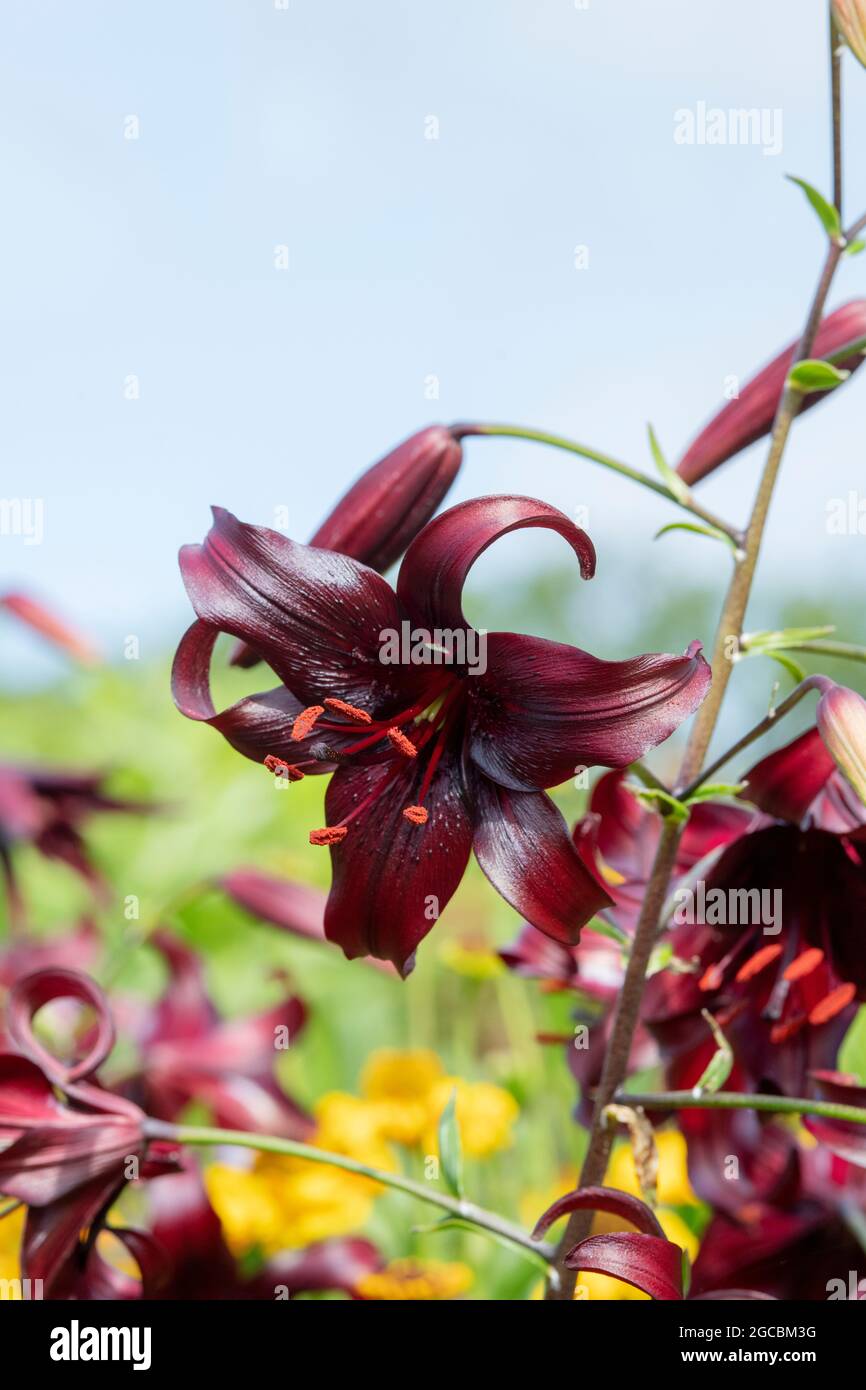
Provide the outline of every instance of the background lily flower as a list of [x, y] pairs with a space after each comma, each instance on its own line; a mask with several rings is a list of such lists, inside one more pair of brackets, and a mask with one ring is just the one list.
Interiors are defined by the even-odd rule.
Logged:
[[[145, 1115], [135, 1104], [88, 1081], [107, 1056], [114, 1043], [113, 1025], [102, 990], [83, 975], [56, 968], [22, 978], [13, 988], [7, 1002], [7, 1031], [20, 1053], [0, 1053], [0, 1137], [7, 1143], [0, 1153], [0, 1190], [28, 1205], [21, 1255], [22, 1276], [43, 1281], [46, 1293], [74, 1286], [79, 1278], [104, 1284], [109, 1278], [98, 1259], [91, 1265], [90, 1255], [96, 1236], [117, 1196], [131, 1179], [172, 1169], [165, 1146], [150, 1146], [144, 1131]], [[57, 998], [74, 998], [96, 1010], [96, 1029], [84, 1059], [68, 1067], [50, 1054], [35, 1037], [31, 1024], [35, 1011]], [[80, 1240], [84, 1230], [90, 1232], [85, 1243]]]
[[94, 813], [139, 813], [154, 809], [144, 804], [118, 799], [107, 794], [103, 789], [104, 779], [101, 774], [70, 772], [2, 764], [0, 768], [0, 863], [5, 877], [10, 915], [14, 926], [23, 926], [25, 912], [13, 867], [13, 853], [17, 845], [30, 843], [46, 858], [65, 862], [89, 884], [97, 901], [104, 902], [108, 894], [107, 884], [89, 858], [81, 831], [82, 824]]
[[[352, 958], [365, 954], [391, 960], [405, 976], [413, 967], [415, 950], [459, 884], [471, 851], [502, 896], [541, 930], [562, 941], [574, 941], [582, 925], [611, 898], [580, 857], [546, 788], [562, 783], [578, 765], [624, 765], [667, 737], [701, 702], [711, 677], [696, 642], [681, 657], [654, 654], [610, 663], [563, 644], [504, 632], [486, 636], [486, 671], [479, 675], [456, 663], [382, 664], [382, 633], [414, 631], [473, 634], [462, 613], [461, 591], [472, 564], [499, 536], [528, 526], [552, 528], [569, 542], [587, 578], [596, 566], [592, 543], [562, 512], [526, 497], [493, 497], [461, 504], [428, 523], [404, 556], [395, 594], [378, 574], [349, 558], [294, 543], [278, 533], [244, 525], [218, 508], [206, 544], [183, 549], [180, 567], [198, 619], [183, 638], [174, 663], [173, 694], [182, 713], [215, 726], [242, 753], [257, 760], [277, 758], [291, 775], [337, 769], [327, 790], [327, 826], [310, 834], [312, 843], [331, 845], [333, 873], [324, 930]], [[241, 636], [263, 654], [283, 685], [217, 713], [210, 697], [208, 671], [218, 632]]]
[[159, 1001], [147, 1010], [139, 1024], [137, 1040], [141, 1058], [137, 1072], [124, 1086], [148, 1114], [171, 1123], [179, 1119], [184, 1109], [194, 1101], [208, 1106], [215, 1124], [229, 1129], [248, 1129], [299, 1139], [308, 1138], [313, 1126], [312, 1119], [286, 1095], [274, 1076], [275, 1063], [286, 1047], [294, 1043], [306, 1021], [307, 1009], [299, 997], [290, 997], [273, 1008], [256, 1016], [222, 1020], [205, 989], [201, 962], [195, 953], [166, 931], [157, 931], [148, 939], [168, 965], [169, 981]]
[[[794, 341], [754, 377], [740, 388], [739, 395], [720, 410], [691, 444], [677, 465], [677, 471], [688, 484], [696, 483], [734, 456], [770, 432], [798, 342]], [[866, 335], [866, 300], [853, 300], [824, 318], [816, 336], [812, 356], [816, 358], [830, 355], [852, 342]], [[863, 354], [858, 352], [838, 365], [850, 373], [857, 371], [864, 362]], [[808, 410], [826, 396], [825, 391], [805, 395], [801, 409]]]

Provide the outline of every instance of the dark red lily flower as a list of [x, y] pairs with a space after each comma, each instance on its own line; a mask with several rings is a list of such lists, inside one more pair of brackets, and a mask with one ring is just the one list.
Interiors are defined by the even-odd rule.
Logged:
[[195, 1161], [187, 1157], [182, 1173], [163, 1179], [150, 1190], [152, 1234], [168, 1261], [170, 1275], [155, 1295], [161, 1300], [249, 1300], [272, 1301], [291, 1297], [300, 1292], [338, 1291], [355, 1298], [360, 1280], [383, 1265], [382, 1255], [370, 1241], [357, 1238], [336, 1238], [314, 1244], [302, 1250], [288, 1250], [274, 1255], [253, 1277], [243, 1277], [223, 1237], [221, 1223], [211, 1205]]
[[[199, 618], [180, 643], [173, 670], [174, 698], [184, 714], [217, 727], [237, 750], [288, 776], [337, 769], [327, 791], [327, 827], [310, 835], [313, 843], [331, 845], [333, 881], [325, 919], [326, 934], [351, 958], [368, 954], [393, 961], [404, 976], [413, 966], [415, 950], [461, 880], [471, 849], [494, 886], [539, 929], [566, 942], [611, 898], [578, 855], [559, 812], [543, 791], [570, 777], [576, 766], [626, 764], [666, 738], [701, 702], [711, 676], [695, 642], [682, 657], [662, 655], [609, 663], [562, 644], [509, 633], [487, 635], [483, 669], [466, 654], [481, 650], [481, 639], [462, 616], [461, 593], [472, 563], [500, 536], [523, 527], [550, 527], [565, 538], [577, 554], [585, 578], [594, 573], [595, 555], [589, 538], [556, 509], [528, 498], [494, 497], [465, 503], [437, 517], [415, 538], [402, 563], [395, 593], [377, 573], [349, 558], [295, 543], [274, 532], [242, 524], [219, 508], [205, 545], [186, 547], [180, 555], [184, 580]], [[213, 647], [221, 630], [245, 639], [267, 659], [283, 685], [217, 713], [211, 700], [208, 676]], [[386, 637], [400, 642], [410, 636], [416, 656], [387, 665]]]
[[693, 1266], [692, 1287], [696, 1293], [727, 1283], [745, 1284], [781, 1300], [817, 1300], [866, 1297], [866, 1282], [850, 1291], [849, 1272], [859, 1267], [860, 1246], [843, 1214], [850, 1208], [866, 1214], [866, 1184], [862, 1173], [821, 1147], [804, 1151], [791, 1130], [775, 1120], [763, 1121], [753, 1112], [698, 1112], [713, 1122], [688, 1138], [689, 1173], [694, 1187], [716, 1207]]
[[103, 778], [100, 774], [60, 772], [37, 768], [0, 765], [0, 863], [5, 877], [11, 918], [15, 927], [24, 924], [24, 908], [13, 870], [12, 856], [16, 844], [31, 843], [46, 858], [63, 861], [86, 880], [98, 900], [104, 901], [108, 891], [104, 880], [89, 859], [80, 827], [92, 814], [104, 812], [142, 812], [152, 809], [146, 805], [112, 797], [103, 790]]
[[[77, 972], [55, 968], [19, 979], [7, 1000], [7, 1030], [18, 1052], [0, 1053], [0, 1138], [7, 1144], [0, 1152], [0, 1191], [28, 1205], [21, 1257], [22, 1277], [42, 1281], [46, 1295], [67, 1297], [84, 1288], [105, 1289], [112, 1283], [111, 1270], [93, 1249], [108, 1212], [128, 1181], [173, 1170], [167, 1146], [150, 1144], [145, 1131], [146, 1116], [134, 1103], [103, 1089], [91, 1079], [113, 1046], [114, 1029], [104, 996], [96, 984]], [[61, 1062], [43, 1047], [32, 1032], [32, 1018], [41, 1007], [57, 998], [73, 998], [96, 1010], [96, 1024], [91, 1044], [84, 1058], [70, 1066]], [[117, 1232], [140, 1261], [143, 1278], [151, 1274], [145, 1238], [138, 1242], [136, 1233]]]
[[[796, 340], [740, 389], [739, 395], [718, 412], [692, 443], [677, 465], [677, 472], [689, 485], [698, 482], [725, 462], [770, 432], [798, 343]], [[866, 335], [866, 300], [853, 300], [826, 317], [818, 330], [812, 355], [817, 358], [831, 355], [847, 345]], [[863, 354], [859, 352], [838, 365], [853, 374], [864, 362]], [[804, 397], [802, 409], [806, 410], [819, 403], [828, 393], [814, 392]]]
[[192, 1100], [207, 1105], [219, 1127], [246, 1129], [298, 1139], [307, 1138], [313, 1126], [311, 1118], [286, 1095], [274, 1077], [274, 1065], [280, 1054], [278, 1048], [292, 1045], [305, 1024], [307, 1010], [296, 996], [257, 1016], [221, 1020], [205, 988], [201, 963], [196, 954], [166, 931], [156, 931], [149, 939], [168, 965], [169, 982], [157, 1005], [147, 1009], [136, 1034], [141, 1056], [139, 1069], [123, 1088], [153, 1117], [175, 1123]]
[[[565, 1265], [572, 1270], [605, 1274], [639, 1289], [657, 1301], [679, 1301], [685, 1299], [683, 1272], [684, 1251], [679, 1246], [667, 1239], [660, 1224], [650, 1208], [638, 1198], [616, 1189], [601, 1187], [586, 1187], [572, 1192], [555, 1202], [540, 1218], [533, 1232], [533, 1239], [539, 1240], [556, 1221], [576, 1210], [604, 1211], [638, 1228], [635, 1232], [615, 1232], [591, 1236], [577, 1243], [566, 1256]], [[713, 1300], [745, 1300], [766, 1299], [768, 1294], [737, 1288], [690, 1295]]]
[[[436, 424], [414, 434], [366, 470], [325, 519], [309, 542], [312, 546], [345, 554], [382, 573], [397, 561], [420, 530], [428, 522], [448, 492], [463, 460], [459, 431]], [[230, 658], [233, 665], [254, 666], [262, 657], [250, 646], [241, 641]]]
[[[665, 1054], [670, 1085], [694, 1085], [715, 1046], [700, 1015], [704, 1007], [714, 1014], [726, 1032], [748, 1085], [801, 1095], [808, 1072], [834, 1066], [836, 1052], [856, 1010], [856, 1000], [866, 998], [866, 957], [862, 945], [866, 903], [866, 810], [836, 768], [815, 729], [764, 759], [747, 775], [744, 795], [762, 811], [747, 832], [725, 849], [705, 880], [704, 903], [721, 902], [726, 921], [716, 921], [717, 909], [696, 912], [699, 920], [681, 926], [672, 939], [677, 956], [697, 961], [695, 974], [660, 972], [648, 984], [643, 1017]], [[772, 924], [761, 919], [765, 905], [780, 915]]]

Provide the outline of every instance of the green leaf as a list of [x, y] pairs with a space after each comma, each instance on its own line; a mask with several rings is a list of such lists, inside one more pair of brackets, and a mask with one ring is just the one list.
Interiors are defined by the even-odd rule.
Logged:
[[593, 917], [582, 930], [591, 931], [609, 939], [621, 946], [631, 946], [631, 940], [628, 934], [621, 929], [609, 923], [598, 917]]
[[656, 533], [654, 539], [658, 539], [666, 533], [677, 530], [682, 530], [702, 535], [727, 544], [735, 552], [737, 547], [733, 539], [724, 532], [712, 526], [683, 522], [674, 522], [665, 525]]
[[761, 649], [772, 647], [786, 648], [802, 642], [812, 641], [832, 635], [836, 630], [836, 625], [825, 625], [806, 627], [792, 627], [780, 630], [764, 630], [742, 635], [741, 645], [744, 650]]
[[440, 1118], [438, 1129], [438, 1143], [441, 1168], [446, 1184], [452, 1193], [458, 1197], [463, 1198], [463, 1169], [462, 1146], [456, 1111], [457, 1091], [455, 1087]]
[[704, 784], [695, 791], [684, 803], [688, 806], [698, 802], [723, 797], [736, 797], [744, 790], [745, 784], [741, 782], [736, 784], [720, 783]]
[[717, 1092], [724, 1084], [732, 1072], [734, 1059], [732, 1049], [716, 1020], [707, 1010], [701, 1010], [702, 1016], [710, 1028], [716, 1043], [717, 1049], [698, 1081], [693, 1089], [696, 1094]]
[[633, 793], [640, 802], [666, 819], [670, 818], [684, 824], [689, 820], [688, 806], [669, 793], [658, 789], [642, 789], [632, 788]]
[[676, 500], [683, 502], [689, 500], [690, 492], [688, 486], [684, 481], [667, 462], [662, 452], [652, 425], [648, 424], [648, 435], [651, 453], [657, 469], [669, 492]]
[[840, 217], [837, 209], [822, 194], [806, 181], [791, 175], [785, 175], [789, 180], [801, 188], [809, 202], [818, 216], [825, 230], [831, 238], [835, 239], [841, 236], [842, 230]]
[[804, 393], [831, 390], [846, 380], [850, 375], [850, 371], [837, 368], [830, 363], [819, 359], [806, 359], [796, 364], [788, 374], [787, 386]]
[[851, 242], [846, 246], [844, 254], [848, 256], [855, 256], [861, 253], [866, 247], [866, 240], [858, 239]]
[[780, 665], [789, 674], [797, 685], [806, 678], [805, 670], [787, 654], [778, 650], [767, 650], [762, 653]]

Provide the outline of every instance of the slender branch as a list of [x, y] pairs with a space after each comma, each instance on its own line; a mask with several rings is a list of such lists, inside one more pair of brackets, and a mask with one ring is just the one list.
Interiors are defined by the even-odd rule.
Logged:
[[529, 1234], [519, 1227], [472, 1202], [457, 1198], [399, 1174], [378, 1169], [346, 1155], [329, 1152], [297, 1141], [249, 1132], [202, 1126], [175, 1125], [148, 1118], [144, 1130], [150, 1138], [165, 1139], [185, 1145], [222, 1145], [252, 1149], [262, 1152], [294, 1157], [340, 1169], [369, 1179], [439, 1208], [456, 1218], [471, 1224], [550, 1262], [553, 1255], [553, 1246], [532, 1241]]
[[452, 432], [459, 438], [473, 436], [510, 437], [540, 443], [566, 451], [599, 464], [649, 489], [708, 525], [724, 533], [739, 547], [742, 535], [729, 523], [704, 508], [688, 494], [681, 499], [675, 496], [664, 483], [606, 454], [556, 434], [515, 425], [481, 424], [459, 425], [452, 426]]
[[709, 765], [678, 793], [681, 800], [690, 796], [726, 763], [759, 738], [795, 707], [810, 690], [817, 688], [817, 677], [807, 677], [777, 706], [770, 710], [768, 714], [734, 744]]
[[616, 1103], [660, 1110], [702, 1109], [713, 1110], [733, 1110], [746, 1109], [774, 1114], [813, 1115], [842, 1122], [866, 1125], [866, 1109], [844, 1104], [804, 1098], [722, 1091], [697, 1095], [694, 1091], [676, 1091], [652, 1093], [639, 1093], [623, 1090], [617, 1092], [614, 1098]]
[[841, 58], [842, 40], [834, 19], [832, 7], [828, 5], [829, 17], [829, 39], [830, 61], [832, 146], [833, 184], [833, 200], [841, 221], [842, 213], [843, 186], [842, 129], [842, 79]]

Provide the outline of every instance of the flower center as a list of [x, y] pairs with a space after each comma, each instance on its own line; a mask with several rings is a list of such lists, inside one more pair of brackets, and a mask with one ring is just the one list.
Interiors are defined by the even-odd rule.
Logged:
[[331, 748], [325, 743], [293, 765], [271, 753], [264, 758], [264, 765], [276, 775], [291, 781], [301, 780], [305, 769], [327, 761], [345, 762], [356, 754], [387, 745], [394, 756], [383, 760], [381, 774], [367, 796], [339, 823], [310, 831], [310, 844], [329, 847], [340, 843], [346, 838], [352, 822], [371, 807], [397, 778], [405, 765], [404, 760], [413, 761], [428, 749], [427, 762], [418, 788], [417, 802], [403, 808], [403, 816], [411, 825], [424, 826], [429, 818], [424, 801], [462, 706], [463, 684], [452, 678], [431, 699], [429, 693], [405, 710], [385, 720], [374, 719], [367, 711], [341, 699], [330, 697], [301, 711], [295, 718], [291, 733], [292, 741], [301, 744], [315, 734], [347, 734], [352, 727], [364, 726], [367, 732], [357, 741]]

